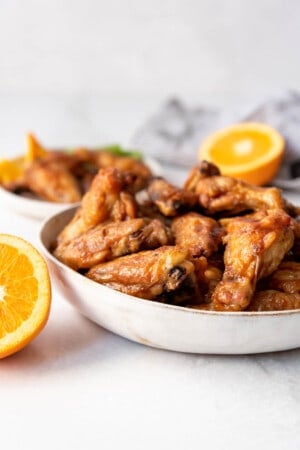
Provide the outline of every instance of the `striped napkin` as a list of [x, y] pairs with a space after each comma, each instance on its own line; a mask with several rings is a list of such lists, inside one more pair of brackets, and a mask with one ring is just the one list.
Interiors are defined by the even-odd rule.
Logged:
[[183, 167], [190, 167], [197, 162], [197, 151], [201, 142], [207, 135], [220, 128], [237, 122], [252, 121], [266, 123], [277, 129], [284, 136], [286, 143], [286, 149], [282, 166], [272, 184], [285, 189], [300, 190], [300, 93], [293, 91], [285, 91], [263, 101], [232, 108], [217, 109], [202, 107], [192, 107], [187, 105], [179, 99], [172, 99], [167, 102], [134, 133], [131, 142], [132, 146], [168, 165], [177, 165]]

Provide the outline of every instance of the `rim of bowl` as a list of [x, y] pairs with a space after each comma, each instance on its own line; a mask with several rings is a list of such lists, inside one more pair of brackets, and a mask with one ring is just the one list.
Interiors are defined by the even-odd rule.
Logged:
[[9, 198], [13, 198], [15, 200], [17, 199], [24, 203], [32, 204], [33, 203], [36, 205], [46, 205], [53, 208], [57, 207], [61, 207], [70, 208], [79, 204], [81, 202], [69, 203], [55, 202], [51, 202], [46, 200], [42, 200], [37, 198], [32, 198], [19, 195], [13, 192], [9, 191], [2, 186], [0, 184], [0, 191], [1, 193]]

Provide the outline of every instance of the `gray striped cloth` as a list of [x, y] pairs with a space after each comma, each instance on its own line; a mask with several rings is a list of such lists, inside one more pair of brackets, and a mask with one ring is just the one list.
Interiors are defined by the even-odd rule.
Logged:
[[197, 151], [202, 140], [210, 133], [224, 126], [243, 121], [252, 121], [266, 123], [276, 128], [284, 137], [286, 141], [286, 149], [283, 163], [281, 169], [272, 183], [284, 189], [300, 190], [300, 93], [293, 91], [285, 91], [260, 103], [254, 102], [250, 105], [235, 108], [220, 110], [203, 107], [192, 107], [187, 105], [179, 99], [171, 99], [162, 106], [159, 111], [142, 124], [132, 137], [131, 144], [134, 148], [139, 149], [148, 156], [152, 156], [163, 163], [185, 167], [190, 167], [197, 162]]

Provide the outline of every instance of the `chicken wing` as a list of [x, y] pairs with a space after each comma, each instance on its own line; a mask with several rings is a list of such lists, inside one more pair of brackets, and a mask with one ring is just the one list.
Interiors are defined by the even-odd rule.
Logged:
[[218, 266], [210, 262], [206, 257], [202, 256], [198, 258], [193, 258], [192, 261], [195, 267], [195, 276], [199, 293], [198, 297], [190, 298], [186, 306], [193, 307], [203, 309], [204, 306], [206, 310], [207, 309], [212, 309], [211, 297], [217, 285], [222, 279], [223, 271]]
[[214, 165], [205, 162], [205, 169], [201, 164], [199, 167], [193, 168], [185, 184], [185, 189], [197, 194], [199, 204], [207, 214], [211, 215], [222, 212], [232, 215], [248, 210], [275, 209], [284, 209], [285, 203], [281, 195], [281, 191], [276, 188], [263, 188], [250, 185], [240, 180], [225, 176], [217, 175], [210, 175], [217, 170]]
[[289, 251], [293, 244], [294, 240], [294, 234], [292, 228], [292, 219], [282, 210], [267, 210], [260, 213], [260, 217], [238, 217], [230, 222], [227, 227], [227, 234], [223, 241], [227, 244], [224, 255], [225, 271], [222, 280], [217, 286], [212, 296], [213, 308], [217, 310], [239, 311], [245, 309], [249, 304], [255, 289], [256, 283], [259, 279], [263, 278], [271, 274], [278, 266], [287, 252]]
[[152, 175], [150, 168], [141, 161], [131, 157], [123, 156], [118, 156], [108, 151], [103, 150], [93, 151], [93, 159], [96, 164], [99, 168], [115, 167], [119, 170], [129, 172], [135, 175], [134, 181], [131, 187], [131, 192], [136, 192], [144, 188]]
[[137, 252], [141, 250], [152, 249], [169, 244], [171, 240], [171, 232], [158, 220], [154, 220], [138, 218], [120, 222], [112, 222], [100, 224], [68, 242], [63, 242], [55, 249], [54, 254], [57, 258], [75, 270], [89, 268], [104, 261], [110, 260], [124, 255]]
[[276, 290], [267, 290], [265, 291], [260, 291], [255, 293], [253, 298], [249, 306], [248, 311], [274, 311], [287, 310], [300, 309], [300, 293], [294, 293], [280, 292]]
[[187, 249], [191, 257], [199, 256], [203, 255], [208, 256], [217, 251], [222, 241], [222, 236], [224, 236], [225, 232], [214, 219], [192, 212], [191, 212], [174, 219], [171, 228], [175, 237], [175, 244]]
[[87, 276], [95, 281], [127, 294], [146, 299], [155, 299], [165, 293], [177, 290], [188, 277], [194, 275], [194, 266], [191, 262], [187, 260], [187, 252], [175, 246], [163, 246], [155, 250], [149, 250], [126, 256], [121, 257], [109, 262], [97, 265], [88, 271]]
[[128, 219], [137, 217], [137, 204], [134, 197], [128, 192], [123, 191], [119, 193], [119, 197], [116, 201], [112, 206], [109, 216], [111, 220], [116, 221], [123, 221]]
[[283, 261], [273, 273], [265, 280], [264, 279], [263, 288], [269, 290], [269, 289], [283, 292], [287, 293], [296, 294], [294, 293], [300, 294], [300, 263], [293, 261]]
[[[76, 212], [72, 220], [66, 226], [57, 238], [58, 243], [70, 241], [95, 226], [109, 219], [113, 210], [120, 220], [120, 210], [122, 211], [121, 215], [123, 221], [127, 218], [134, 218], [136, 214], [135, 199], [126, 195], [121, 195], [123, 189], [125, 189], [130, 182], [130, 178], [127, 173], [124, 173], [113, 168], [101, 169], [95, 177], [89, 190], [82, 199], [81, 205]], [[118, 213], [115, 212], [118, 207]]]
[[213, 176], [217, 176], [221, 175], [219, 168], [213, 164], [204, 160], [198, 165], [193, 167], [190, 171], [186, 180], [184, 184], [184, 189], [188, 190], [189, 191], [195, 192], [199, 181]]
[[58, 164], [63, 167], [67, 170], [74, 172], [83, 164], [89, 162], [91, 159], [89, 150], [81, 149], [81, 148], [75, 150], [71, 152], [60, 150], [48, 150], [38, 159], [46, 163], [46, 164], [50, 164], [54, 163]]
[[149, 197], [163, 215], [168, 216], [175, 216], [181, 212], [189, 210], [196, 205], [197, 201], [197, 195], [187, 190], [178, 188], [172, 185], [162, 178], [153, 178], [149, 184], [147, 190]]
[[79, 186], [74, 176], [63, 166], [56, 162], [49, 163], [42, 160], [35, 160], [25, 172], [25, 184], [29, 189], [42, 199], [54, 202], [71, 203], [80, 201], [81, 197]]

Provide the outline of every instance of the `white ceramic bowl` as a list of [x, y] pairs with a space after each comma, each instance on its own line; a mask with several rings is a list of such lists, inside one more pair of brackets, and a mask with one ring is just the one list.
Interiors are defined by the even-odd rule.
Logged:
[[49, 251], [51, 244], [73, 215], [76, 208], [71, 208], [53, 216], [42, 225], [40, 235], [40, 242], [41, 250], [47, 259], [53, 280], [66, 299], [85, 316], [107, 329], [129, 339], [149, 346], [182, 352], [216, 354], [242, 354], [268, 352], [295, 348], [300, 346], [300, 310], [276, 312], [249, 312], [233, 313], [211, 312], [189, 309], [136, 298], [119, 292], [97, 283], [74, 271], [56, 259]]
[[[6, 190], [0, 186], [0, 205], [13, 212], [25, 217], [27, 217], [39, 220], [43, 220], [61, 211], [76, 205], [76, 203], [58, 203], [35, 199], [27, 198], [13, 193]], [[159, 163], [155, 160], [151, 158], [145, 158], [144, 162], [147, 164], [155, 175], [159, 176], [163, 175], [163, 170]]]
[[22, 216], [31, 218], [39, 220], [43, 220], [48, 217], [61, 211], [74, 205], [75, 204], [57, 203], [35, 199], [27, 198], [13, 193], [6, 190], [0, 186], [0, 200], [1, 208], [3, 207], [9, 210]]

